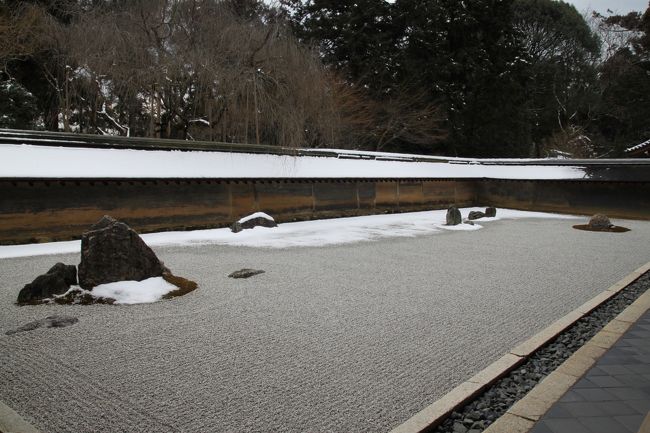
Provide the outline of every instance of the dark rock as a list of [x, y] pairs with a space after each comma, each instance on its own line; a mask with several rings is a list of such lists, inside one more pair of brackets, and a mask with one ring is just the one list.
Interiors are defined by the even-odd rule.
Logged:
[[230, 274], [229, 277], [238, 279], [241, 278], [247, 278], [266, 272], [263, 270], [258, 270], [245, 268], [238, 271], [236, 271]]
[[245, 229], [251, 229], [258, 226], [270, 228], [278, 226], [274, 219], [266, 214], [260, 212], [252, 215], [248, 217], [243, 218], [236, 222], [232, 224], [231, 229], [232, 232], [236, 233], [240, 232]]
[[453, 426], [453, 433], [467, 433], [468, 429], [462, 423], [456, 422]]
[[485, 211], [485, 216], [488, 217], [496, 217], [497, 209], [494, 207], [487, 207]]
[[77, 270], [75, 265], [66, 265], [61, 262], [57, 263], [47, 272], [48, 274], [55, 273], [62, 275], [65, 282], [69, 285], [77, 285]]
[[486, 214], [482, 212], [478, 211], [471, 211], [468, 216], [469, 221], [470, 220], [474, 220], [482, 218], [486, 216]]
[[119, 221], [108, 215], [104, 215], [99, 221], [92, 225], [90, 229], [91, 231], [98, 230], [106, 228], [115, 223], [119, 222]]
[[467, 220], [467, 219], [462, 222], [465, 224], [472, 225], [476, 225], [475, 224], [473, 221], [469, 220]]
[[588, 224], [590, 228], [599, 229], [608, 229], [612, 227], [611, 221], [609, 219], [606, 215], [597, 214], [592, 216]]
[[136, 232], [127, 225], [106, 215], [88, 231], [82, 235], [81, 250], [81, 262], [79, 266], [79, 285], [86, 290], [90, 290], [97, 285], [125, 280], [141, 281], [148, 278], [161, 276], [165, 270], [164, 266], [149, 247], [145, 243]]
[[446, 217], [446, 224], [452, 226], [454, 226], [462, 223], [462, 218], [461, 214], [459, 210], [456, 206], [452, 206], [447, 210]]
[[53, 315], [40, 320], [30, 322], [14, 330], [7, 331], [5, 334], [8, 335], [16, 334], [17, 333], [31, 331], [41, 327], [50, 328], [59, 328], [69, 326], [74, 324], [78, 322], [78, 319], [75, 317]]
[[72, 285], [77, 283], [77, 274], [75, 265], [66, 265], [62, 263], [56, 263], [47, 273], [39, 276], [31, 283], [24, 286], [19, 293], [17, 301], [19, 304], [34, 303], [40, 302], [44, 299], [50, 298], [55, 295], [59, 295], [65, 293]]

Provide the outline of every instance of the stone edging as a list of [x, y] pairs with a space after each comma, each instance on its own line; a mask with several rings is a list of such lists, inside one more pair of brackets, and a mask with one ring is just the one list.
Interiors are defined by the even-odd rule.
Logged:
[[25, 421], [20, 415], [0, 401], [0, 433], [39, 433], [39, 431], [30, 424]]
[[[650, 270], [650, 261], [576, 309], [559, 319], [537, 334], [514, 348], [471, 378], [457, 386], [437, 401], [428, 406], [394, 429], [389, 433], [419, 433], [436, 427], [455, 410], [463, 406], [522, 363], [540, 348], [548, 343], [583, 317], [614, 296], [645, 273]], [[621, 313], [555, 371], [541, 382], [488, 428], [485, 433], [517, 432], [526, 433], [555, 401], [594, 364], [597, 359], [646, 311], [650, 308], [650, 292], [646, 292]]]

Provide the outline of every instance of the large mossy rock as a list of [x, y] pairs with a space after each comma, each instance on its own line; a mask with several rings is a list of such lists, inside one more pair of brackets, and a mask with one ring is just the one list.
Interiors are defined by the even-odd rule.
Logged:
[[83, 289], [90, 290], [97, 285], [120, 281], [141, 281], [148, 278], [162, 276], [165, 267], [155, 254], [145, 243], [138, 234], [127, 225], [108, 216], [104, 216], [99, 222], [92, 226], [90, 231], [83, 233], [81, 245], [81, 262], [78, 267], [79, 275], [79, 284]]
[[37, 277], [33, 282], [26, 285], [19, 293], [17, 301], [19, 304], [38, 303], [45, 299], [51, 298], [55, 295], [60, 295], [68, 291], [71, 285], [77, 284], [77, 273], [75, 265], [66, 265], [62, 263], [56, 263], [53, 267], [44, 274]]
[[457, 207], [456, 206], [452, 206], [447, 210], [446, 217], [446, 224], [450, 226], [453, 226], [458, 225], [462, 223], [462, 217], [461, 213]]

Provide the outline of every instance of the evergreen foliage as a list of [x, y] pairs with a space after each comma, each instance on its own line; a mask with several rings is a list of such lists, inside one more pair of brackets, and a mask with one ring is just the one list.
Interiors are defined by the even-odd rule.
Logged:
[[629, 30], [633, 35], [628, 45], [620, 48], [601, 66], [601, 78], [599, 82], [600, 97], [596, 112], [596, 120], [593, 132], [598, 139], [601, 152], [621, 157], [626, 146], [646, 141], [650, 135], [650, 103], [650, 4], [645, 13], [633, 13], [623, 16], [614, 16], [604, 19], [605, 24], [616, 31]]
[[377, 150], [487, 157], [547, 156], [561, 151], [580, 157], [623, 155], [623, 148], [650, 139], [650, 9], [622, 16], [596, 15], [588, 20], [562, 0], [280, 0], [280, 8], [260, 0], [0, 0], [0, 127], [27, 128], [241, 142], [312, 147], [347, 147]]

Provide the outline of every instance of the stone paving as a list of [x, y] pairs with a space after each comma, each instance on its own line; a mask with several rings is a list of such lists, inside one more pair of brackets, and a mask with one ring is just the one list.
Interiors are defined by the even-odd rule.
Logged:
[[529, 433], [637, 433], [650, 410], [650, 311], [647, 311], [597, 362], [540, 420]]

